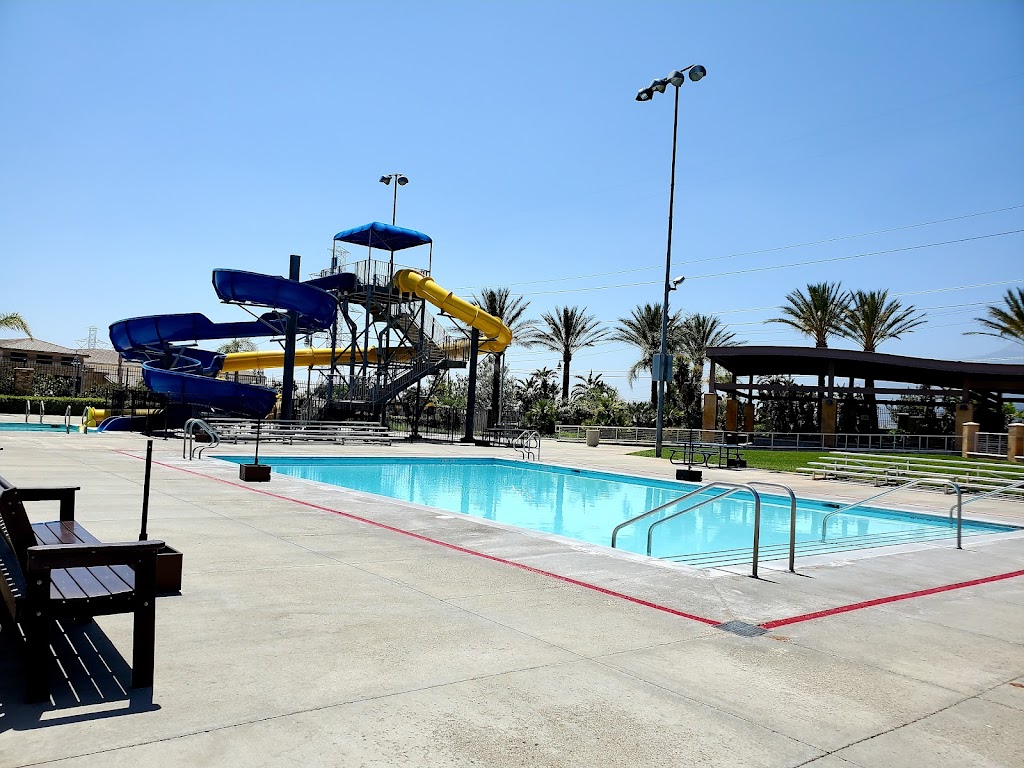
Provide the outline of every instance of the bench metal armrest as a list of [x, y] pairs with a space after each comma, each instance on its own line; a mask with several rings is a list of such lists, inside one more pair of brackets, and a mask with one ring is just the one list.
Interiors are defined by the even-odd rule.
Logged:
[[72, 544], [38, 545], [27, 548], [26, 571], [35, 571], [68, 568], [101, 566], [130, 565], [143, 561], [148, 557], [155, 559], [156, 553], [164, 547], [164, 542], [157, 540], [146, 541], [118, 542], [96, 544]]
[[28, 501], [60, 501], [60, 521], [65, 522], [74, 521], [75, 501], [75, 494], [81, 487], [27, 487], [17, 486], [18, 498], [23, 502]]

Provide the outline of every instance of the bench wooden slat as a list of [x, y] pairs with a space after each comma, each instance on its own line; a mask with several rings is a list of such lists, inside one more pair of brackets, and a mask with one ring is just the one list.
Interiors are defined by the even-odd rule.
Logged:
[[81, 589], [77, 583], [65, 569], [58, 569], [51, 571], [51, 581], [50, 598], [58, 600], [68, 600], [83, 599], [87, 597], [86, 593]]

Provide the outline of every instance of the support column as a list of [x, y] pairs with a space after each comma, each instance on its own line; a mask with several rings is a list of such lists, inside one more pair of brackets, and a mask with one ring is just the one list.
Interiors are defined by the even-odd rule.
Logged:
[[706, 393], [703, 397], [702, 430], [702, 441], [707, 442], [713, 441], [713, 432], [716, 428], [717, 417], [718, 397], [715, 393]]
[[465, 435], [459, 442], [466, 443], [474, 443], [474, 420], [476, 401], [477, 362], [480, 333], [478, 329], [474, 328], [471, 335], [471, 342], [469, 366], [468, 381], [467, 408], [465, 423]]
[[833, 398], [826, 398], [821, 401], [820, 406], [820, 422], [819, 426], [820, 430], [823, 434], [823, 446], [829, 448], [835, 447], [835, 439], [834, 435], [836, 431], [837, 421], [837, 401]]
[[1017, 422], [1010, 425], [1008, 429], [1008, 443], [1007, 460], [1012, 463], [1017, 463], [1020, 457], [1024, 457], [1024, 423]]
[[967, 458], [971, 453], [975, 452], [977, 445], [977, 437], [980, 427], [980, 423], [969, 421], [962, 424], [961, 443], [961, 453], [962, 457]]
[[[963, 440], [964, 428], [965, 424], [973, 421], [974, 415], [974, 407], [972, 403], [966, 403], [962, 402], [957, 406], [957, 410], [955, 416], [954, 441], [954, 450], [963, 452], [964, 448]], [[974, 445], [971, 442], [969, 450], [973, 450]]]
[[745, 432], [753, 432], [755, 428], [755, 404], [751, 401], [749, 401], [744, 404], [743, 415], [743, 427]]
[[[290, 310], [287, 314], [287, 322], [285, 342], [281, 412], [281, 420], [293, 419], [292, 409], [293, 401], [295, 352], [296, 348], [297, 320], [298, 313]], [[292, 254], [290, 258], [289, 279], [298, 282], [300, 278], [300, 256]]]
[[739, 403], [735, 398], [730, 397], [726, 402], [725, 425], [726, 431], [732, 432], [736, 432], [738, 429]]

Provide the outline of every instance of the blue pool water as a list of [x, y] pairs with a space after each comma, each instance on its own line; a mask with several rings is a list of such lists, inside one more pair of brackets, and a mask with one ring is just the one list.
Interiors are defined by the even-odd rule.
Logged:
[[[498, 459], [260, 457], [277, 474], [312, 480], [461, 514], [466, 514], [608, 547], [614, 526], [693, 490], [698, 485]], [[747, 494], [738, 494], [677, 517], [656, 528], [652, 555], [703, 565], [726, 564], [749, 559], [753, 533], [754, 501]], [[822, 518], [839, 505], [814, 500], [798, 500], [797, 539], [804, 554], [956, 536], [948, 518], [865, 508], [831, 517], [826, 545], [820, 544]], [[789, 535], [790, 504], [788, 498], [762, 494], [761, 557], [785, 556]], [[617, 548], [646, 555], [648, 526], [657, 516], [622, 529]], [[1009, 531], [1012, 527], [964, 521], [964, 535]], [[248, 463], [252, 457], [219, 457], [237, 463]], [[723, 491], [716, 488], [692, 499], [718, 495]], [[948, 503], [946, 497], [937, 497], [937, 509]]]
[[[64, 424], [29, 423], [9, 422], [0, 422], [0, 431], [56, 433], [65, 434], [66, 429]], [[73, 426], [72, 431], [77, 433], [77, 426]]]

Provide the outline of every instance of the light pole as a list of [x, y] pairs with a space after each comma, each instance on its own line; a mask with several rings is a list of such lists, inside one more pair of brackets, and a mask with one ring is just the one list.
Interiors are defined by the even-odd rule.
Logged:
[[406, 185], [409, 181], [407, 177], [399, 173], [382, 175], [378, 181], [386, 185], [390, 185], [393, 179], [395, 181], [393, 201], [393, 214], [392, 225], [396, 224], [397, 199], [398, 187]]
[[664, 405], [666, 382], [671, 375], [671, 361], [667, 352], [667, 338], [669, 311], [669, 292], [677, 287], [684, 278], [678, 278], [674, 281], [670, 278], [672, 245], [676, 156], [678, 123], [679, 90], [687, 77], [694, 82], [701, 80], [707, 73], [705, 67], [698, 65], [691, 65], [682, 69], [674, 71], [665, 78], [653, 81], [648, 87], [639, 90], [636, 96], [637, 101], [643, 102], [652, 100], [655, 93], [663, 93], [670, 84], [675, 87], [670, 184], [667, 243], [660, 351], [652, 368], [652, 374], [657, 377], [658, 388], [656, 426], [656, 456], [660, 458], [663, 442]]

